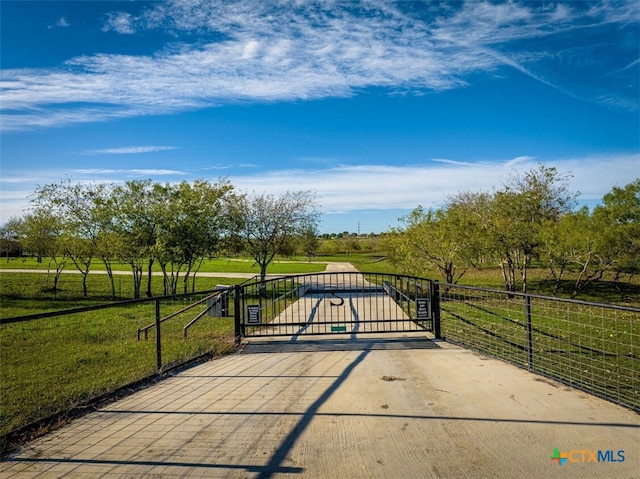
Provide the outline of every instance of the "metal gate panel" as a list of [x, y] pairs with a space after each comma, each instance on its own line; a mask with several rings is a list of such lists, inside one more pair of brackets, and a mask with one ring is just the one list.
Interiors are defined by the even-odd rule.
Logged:
[[240, 286], [237, 290], [239, 311], [237, 321], [242, 336], [275, 336], [409, 332], [422, 331], [433, 331], [433, 318], [429, 306], [430, 302], [431, 280], [387, 274], [367, 273], [319, 273], [317, 274], [288, 276]]

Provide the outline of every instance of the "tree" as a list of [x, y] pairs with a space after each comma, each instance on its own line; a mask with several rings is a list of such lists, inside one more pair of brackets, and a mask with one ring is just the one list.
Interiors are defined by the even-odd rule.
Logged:
[[307, 257], [310, 262], [311, 257], [316, 256], [319, 245], [317, 226], [313, 225], [309, 225], [304, 228], [299, 239], [299, 246], [303, 254], [307, 256]]
[[610, 263], [604, 242], [603, 229], [604, 224], [593, 217], [586, 207], [578, 211], [566, 214], [556, 221], [547, 221], [540, 230], [541, 252], [542, 258], [547, 261], [554, 283], [553, 295], [557, 294], [559, 288], [565, 272], [570, 269], [577, 268], [577, 274], [572, 288], [571, 297], [574, 298], [590, 284], [601, 279]]
[[457, 283], [473, 263], [477, 252], [477, 246], [473, 240], [476, 236], [471, 231], [474, 227], [474, 217], [465, 209], [468, 205], [459, 204], [452, 200], [450, 205], [443, 209], [424, 211], [420, 206], [411, 213], [401, 219], [405, 224], [405, 228], [396, 230], [394, 234], [388, 237], [386, 241], [389, 252], [389, 259], [391, 263], [400, 268], [403, 273], [420, 276], [426, 268], [430, 266], [436, 268], [447, 283]]
[[498, 255], [506, 291], [516, 291], [516, 271], [520, 271], [523, 292], [527, 292], [527, 274], [531, 260], [540, 241], [540, 228], [544, 221], [557, 221], [562, 215], [571, 211], [575, 204], [576, 194], [569, 191], [569, 175], [560, 175], [554, 167], [547, 167], [541, 164], [535, 169], [513, 177], [510, 182], [501, 190], [494, 194], [491, 209], [491, 220], [489, 231]]
[[19, 255], [21, 252], [21, 248], [17, 238], [19, 238], [22, 224], [22, 219], [15, 217], [8, 220], [0, 229], [0, 236], [3, 240], [3, 248], [6, 255], [7, 264], [11, 255]]
[[593, 213], [594, 219], [600, 224], [603, 241], [609, 261], [610, 267], [614, 274], [614, 280], [623, 300], [625, 295], [622, 285], [631, 283], [634, 276], [640, 272], [640, 177], [622, 188], [616, 186], [603, 197], [602, 205], [596, 207]]
[[[40, 209], [50, 210], [51, 214], [59, 218], [64, 232], [62, 236], [65, 252], [82, 275], [83, 296], [87, 296], [87, 278], [92, 260], [98, 251], [98, 242], [104, 231], [104, 225], [109, 222], [100, 216], [105, 212], [96, 206], [105, 202], [108, 192], [108, 186], [102, 183], [94, 184], [72, 183], [69, 178], [58, 183], [52, 183], [36, 189], [32, 202]], [[112, 286], [112, 292], [114, 289], [113, 276], [107, 262], [106, 264]]]
[[307, 191], [289, 192], [276, 196], [267, 194], [255, 195], [236, 195], [230, 207], [230, 212], [234, 222], [233, 231], [244, 241], [245, 249], [252, 257], [260, 268], [260, 277], [263, 282], [266, 277], [267, 267], [276, 255], [280, 253], [283, 247], [290, 238], [304, 235], [305, 231], [316, 230], [319, 216], [314, 193]]
[[213, 184], [199, 179], [192, 184], [185, 182], [172, 186], [167, 184], [164, 189], [166, 200], [160, 213], [159, 230], [154, 251], [163, 272], [165, 293], [175, 294], [177, 290], [177, 283], [184, 267], [183, 286], [184, 293], [188, 292], [188, 281], [192, 278], [192, 289], [194, 289], [195, 276], [205, 258], [221, 247], [223, 231], [227, 229], [227, 210], [225, 206], [226, 198], [233, 188], [225, 179]]
[[42, 262], [42, 258], [49, 257], [47, 277], [47, 284], [49, 272], [52, 262], [54, 265], [54, 274], [52, 290], [57, 291], [58, 281], [62, 272], [66, 266], [67, 257], [62, 244], [63, 232], [62, 224], [59, 217], [54, 216], [49, 210], [36, 208], [33, 212], [25, 217], [22, 222], [21, 229], [21, 234], [23, 238], [23, 243], [26, 250], [36, 254], [38, 262]]
[[156, 212], [160, 210], [160, 202], [164, 199], [162, 195], [163, 189], [160, 185], [152, 183], [151, 180], [138, 180], [127, 182], [114, 188], [110, 201], [114, 210], [114, 225], [118, 241], [114, 246], [118, 257], [131, 268], [133, 278], [134, 298], [141, 298], [143, 272], [146, 266], [148, 274], [147, 289], [146, 293], [148, 297], [152, 297], [152, 269], [155, 259], [153, 248], [156, 243], [159, 227], [159, 219]]

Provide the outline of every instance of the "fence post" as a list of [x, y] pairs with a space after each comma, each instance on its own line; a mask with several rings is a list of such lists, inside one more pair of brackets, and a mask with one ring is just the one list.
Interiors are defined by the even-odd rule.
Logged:
[[434, 334], [436, 339], [442, 339], [441, 330], [440, 304], [439, 287], [439, 283], [436, 279], [430, 283], [431, 295], [431, 309], [434, 328]]
[[237, 346], [240, 342], [243, 334], [241, 322], [241, 302], [240, 298], [241, 290], [241, 285], [235, 285], [234, 288], [234, 332], [235, 342]]
[[161, 333], [161, 329], [160, 302], [159, 298], [155, 298], [155, 317], [156, 339], [156, 351], [157, 367], [158, 373], [162, 368], [162, 356]]
[[527, 294], [525, 295], [526, 311], [526, 318], [527, 340], [528, 366], [528, 371], [533, 371], [534, 369], [533, 342], [532, 325], [531, 297]]

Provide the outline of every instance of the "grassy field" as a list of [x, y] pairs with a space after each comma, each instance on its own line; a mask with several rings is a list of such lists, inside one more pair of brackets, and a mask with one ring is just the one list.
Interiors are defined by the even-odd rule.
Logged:
[[[47, 271], [47, 264], [37, 263], [35, 259], [0, 262], [0, 269], [27, 269], [41, 272], [12, 272], [0, 273], [0, 317], [4, 318], [103, 303], [113, 301], [111, 294], [111, 286], [107, 275], [97, 273], [105, 271], [103, 265], [97, 261], [93, 266], [94, 272], [89, 274], [87, 281], [88, 297], [82, 295], [82, 275], [65, 273], [60, 276], [57, 290], [52, 290], [53, 274]], [[196, 276], [196, 291], [204, 291], [214, 289], [218, 284], [232, 285], [246, 280], [241, 278], [210, 277], [205, 274], [214, 272], [219, 274], [230, 273], [259, 274], [259, 268], [249, 260], [216, 259], [204, 263], [199, 273], [205, 273]], [[268, 274], [292, 274], [324, 271], [327, 265], [323, 263], [312, 263], [300, 260], [288, 262], [274, 262], [268, 270]], [[116, 274], [115, 279], [116, 299], [121, 300], [133, 298], [133, 280], [131, 274]], [[152, 290], [156, 296], [163, 293], [163, 280], [161, 276], [152, 276]], [[126, 265], [114, 265], [114, 271], [128, 272]], [[143, 290], [146, 289], [146, 276], [143, 280]], [[182, 292], [182, 281], [178, 287], [178, 292]], [[74, 269], [68, 268], [64, 270], [73, 273]]]
[[[88, 298], [82, 295], [82, 277], [78, 274], [62, 274], [56, 291], [51, 290], [52, 276], [46, 272], [47, 265], [27, 260], [0, 264], [1, 269], [32, 269], [40, 272], [17, 272], [0, 273], [0, 318], [9, 318], [23, 315], [97, 305], [112, 304], [110, 308], [55, 317], [0, 325], [1, 396], [0, 407], [0, 434], [4, 434], [53, 414], [65, 411], [87, 400], [157, 373], [155, 335], [155, 329], [151, 328], [149, 339], [138, 341], [138, 329], [153, 323], [155, 316], [155, 303], [151, 302], [122, 306], [112, 303], [110, 281], [105, 274], [90, 274], [88, 278]], [[187, 339], [183, 338], [183, 327], [197, 316], [204, 306], [199, 306], [162, 323], [162, 367], [180, 363], [204, 353], [225, 354], [234, 350], [233, 318], [215, 318], [204, 316], [189, 331]], [[259, 274], [258, 268], [251, 261], [215, 260], [203, 265], [202, 272]], [[327, 265], [301, 261], [272, 263], [268, 273], [279, 274], [324, 271]], [[199, 276], [196, 284], [198, 291], [211, 290], [218, 284], [232, 285], [246, 280], [241, 278]], [[133, 287], [131, 275], [116, 275], [116, 289], [119, 300], [132, 298]], [[161, 303], [161, 315], [165, 317], [193, 302], [165, 298]], [[163, 291], [161, 276], [152, 276], [153, 290], [158, 295]], [[121, 264], [117, 270], [127, 271]]]

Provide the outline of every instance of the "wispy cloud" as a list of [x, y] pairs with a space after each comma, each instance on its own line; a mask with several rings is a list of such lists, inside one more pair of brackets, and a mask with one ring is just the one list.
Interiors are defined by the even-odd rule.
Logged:
[[5, 176], [0, 176], [0, 184], [12, 184], [29, 183], [33, 183], [35, 182], [39, 179], [35, 177], [9, 177]]
[[[537, 50], [535, 39], [553, 34], [561, 50], [573, 46], [570, 40], [561, 41], [563, 34], [580, 28], [583, 36], [603, 25], [615, 23], [624, 26], [637, 23], [640, 9], [635, 1], [599, 4], [592, 8], [574, 4], [465, 2], [432, 14], [427, 7], [418, 15], [404, 2], [268, 2], [210, 2], [177, 0], [164, 3], [153, 3], [138, 17], [120, 11], [109, 14], [103, 29], [130, 35], [147, 28], [174, 32], [178, 40], [152, 55], [98, 54], [69, 59], [60, 69], [14, 69], [2, 71], [2, 128], [6, 131], [178, 111], [245, 101], [281, 101], [346, 96], [371, 85], [397, 91], [439, 91], [466, 86], [472, 72], [495, 72], [502, 67], [513, 68], [564, 93], [581, 98], [589, 98], [589, 92], [576, 92], [554, 80], [553, 68], [535, 69], [555, 59], [546, 52]], [[637, 78], [624, 67], [630, 63], [629, 50], [637, 59], [637, 48], [619, 44], [620, 72], [637, 87]], [[606, 92], [607, 103], [635, 110], [638, 102], [624, 92]], [[180, 43], [181, 36], [189, 37], [205, 32], [199, 42]], [[596, 101], [606, 93], [600, 92], [589, 99]]]
[[115, 148], [110, 148], [90, 150], [83, 151], [83, 154], [88, 155], [106, 155], [133, 154], [150, 153], [154, 152], [175, 150], [179, 148], [174, 146], [152, 145], [147, 146], [131, 146]]
[[[624, 186], [639, 176], [640, 154], [625, 154], [543, 160], [523, 155], [513, 158], [475, 163], [452, 160], [435, 160], [421, 164], [399, 166], [383, 165], [344, 165], [312, 170], [287, 169], [269, 172], [257, 171], [250, 174], [231, 174], [228, 179], [239, 191], [276, 194], [289, 190], [314, 190], [325, 214], [366, 211], [379, 212], [403, 210], [407, 212], [419, 205], [429, 208], [442, 206], [448, 196], [464, 191], [491, 191], [502, 186], [513, 174], [537, 168], [539, 160], [547, 166], [555, 166], [561, 174], [571, 174], [570, 189], [581, 193], [580, 199], [587, 202], [599, 201], [614, 186]], [[12, 216], [20, 216], [29, 206], [28, 198], [38, 184], [44, 184], [63, 175], [60, 171], [29, 172], [29, 176], [1, 179], [4, 185], [0, 192], [0, 223]], [[161, 169], [138, 169], [88, 168], [72, 170], [74, 181], [117, 183], [133, 178], [149, 178], [159, 181], [190, 181], [197, 178], [192, 171]]]
[[149, 177], [162, 176], [183, 176], [188, 174], [187, 172], [179, 170], [163, 169], [76, 169], [72, 172], [84, 175], [113, 175], [136, 176], [145, 176]]
[[53, 25], [49, 25], [48, 28], [50, 29], [58, 27], [59, 28], [65, 28], [70, 26], [70, 24], [66, 18], [64, 17], [60, 17]]
[[[393, 209], [412, 209], [419, 205], [427, 207], [440, 207], [448, 196], [467, 190], [474, 191], [490, 191], [503, 185], [514, 173], [527, 171], [537, 168], [539, 160], [528, 156], [520, 156], [512, 159], [474, 163], [442, 160], [416, 165], [399, 166], [377, 165], [343, 166], [320, 170], [284, 170], [258, 175], [230, 177], [232, 183], [240, 189], [259, 192], [277, 193], [291, 188], [316, 191], [326, 212], [345, 212], [372, 209], [380, 210]], [[572, 175], [570, 186], [573, 191], [580, 192], [582, 201], [598, 201], [615, 185], [624, 186], [639, 175], [640, 153], [628, 155], [561, 159], [544, 162], [546, 166], [555, 166], [560, 173]]]
[[132, 34], [135, 32], [133, 22], [133, 18], [131, 14], [122, 12], [118, 12], [109, 14], [106, 22], [103, 27], [103, 31], [114, 31], [121, 34]]

